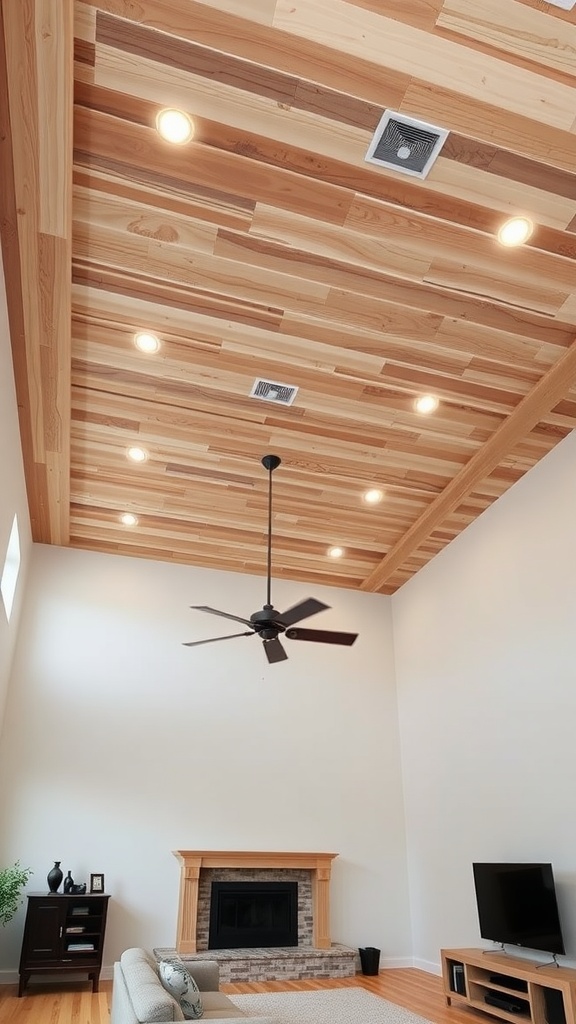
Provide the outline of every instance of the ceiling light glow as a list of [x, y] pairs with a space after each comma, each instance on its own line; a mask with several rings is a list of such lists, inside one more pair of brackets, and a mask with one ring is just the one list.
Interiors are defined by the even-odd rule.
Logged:
[[127, 452], [127, 457], [131, 460], [135, 462], [140, 463], [146, 461], [148, 457], [148, 453], [145, 449], [138, 447], [130, 447]]
[[382, 501], [384, 496], [382, 491], [378, 489], [370, 489], [364, 493], [363, 498], [366, 503], [371, 504], [377, 504]]
[[133, 527], [138, 525], [138, 520], [137, 516], [131, 513], [125, 513], [120, 516], [121, 523], [128, 527]]
[[344, 549], [338, 546], [335, 546], [328, 549], [328, 555], [332, 558], [341, 558], [344, 554]]
[[164, 109], [157, 114], [156, 121], [156, 127], [158, 132], [165, 141], [178, 145], [186, 143], [192, 139], [194, 132], [192, 121], [185, 112], [175, 109]]
[[502, 225], [498, 232], [498, 239], [501, 244], [507, 246], [516, 246], [525, 243], [531, 235], [533, 230], [533, 224], [527, 217], [516, 217], [509, 220]]
[[159, 351], [160, 345], [160, 341], [156, 336], [149, 333], [139, 332], [134, 336], [134, 342], [137, 348], [144, 353], [153, 354]]
[[438, 408], [439, 400], [436, 396], [429, 394], [418, 397], [415, 401], [414, 404], [416, 411], [422, 414], [430, 414]]

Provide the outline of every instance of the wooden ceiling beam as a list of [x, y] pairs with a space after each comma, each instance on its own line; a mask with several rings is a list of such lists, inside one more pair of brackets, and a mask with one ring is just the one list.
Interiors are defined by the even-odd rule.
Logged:
[[70, 432], [72, 125], [73, 95], [73, 0], [21, 0], [3, 3], [0, 48], [2, 107], [1, 157], [2, 181], [1, 220], [8, 307], [18, 405], [33, 539], [42, 543], [67, 544], [69, 536], [69, 464]]
[[430, 536], [474, 489], [483, 480], [497, 467], [502, 460], [565, 396], [576, 381], [576, 340], [538, 383], [521, 401], [515, 410], [503, 420], [492, 436], [472, 457], [466, 465], [447, 485], [405, 533], [364, 581], [360, 589], [372, 592], [380, 591], [398, 569], [427, 541]]

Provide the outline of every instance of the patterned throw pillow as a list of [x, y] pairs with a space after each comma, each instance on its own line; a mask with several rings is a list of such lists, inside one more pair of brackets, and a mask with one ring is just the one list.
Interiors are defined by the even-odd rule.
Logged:
[[164, 960], [159, 963], [159, 975], [164, 987], [178, 1002], [186, 1020], [196, 1020], [202, 1018], [204, 1010], [199, 989], [195, 981], [181, 961], [177, 960]]

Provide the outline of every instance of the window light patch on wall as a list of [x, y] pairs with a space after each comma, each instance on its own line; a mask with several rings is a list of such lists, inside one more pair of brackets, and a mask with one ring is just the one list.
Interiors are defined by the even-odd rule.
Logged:
[[17, 516], [15, 514], [9, 539], [0, 583], [0, 589], [8, 621], [10, 620], [20, 566], [21, 557]]

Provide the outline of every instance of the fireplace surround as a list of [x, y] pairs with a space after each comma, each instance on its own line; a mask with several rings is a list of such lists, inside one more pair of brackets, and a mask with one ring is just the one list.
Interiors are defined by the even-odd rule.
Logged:
[[253, 869], [256, 874], [263, 869], [305, 871], [309, 872], [311, 879], [312, 905], [312, 944], [316, 949], [327, 950], [331, 949], [329, 903], [329, 890], [332, 860], [338, 855], [330, 853], [274, 852], [202, 851], [176, 850], [173, 855], [180, 861], [181, 869], [176, 949], [181, 954], [195, 954], [198, 950], [198, 905], [201, 874], [209, 869], [241, 869], [243, 877]]

